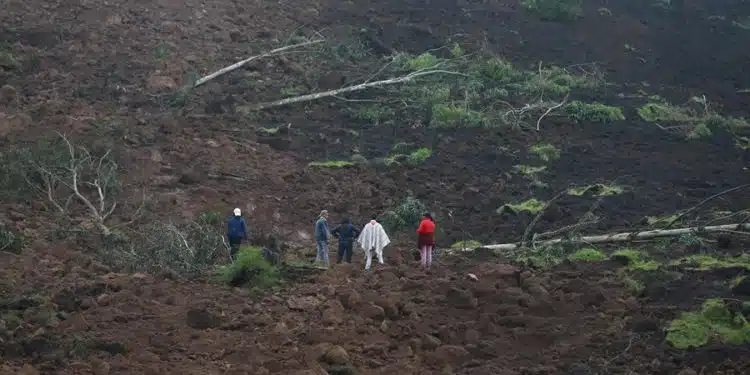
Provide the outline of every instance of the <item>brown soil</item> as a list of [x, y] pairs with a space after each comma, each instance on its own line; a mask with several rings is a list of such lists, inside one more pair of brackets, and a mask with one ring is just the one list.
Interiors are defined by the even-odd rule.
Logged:
[[[748, 182], [749, 154], [722, 137], [689, 142], [639, 120], [632, 101], [617, 95], [644, 87], [677, 103], [704, 93], [714, 105], [732, 114], [748, 116], [750, 76], [742, 73], [750, 56], [750, 32], [731, 24], [750, 15], [747, 2], [721, 6], [711, 1], [673, 1], [673, 11], [657, 10], [650, 1], [603, 1], [591, 6], [585, 19], [568, 25], [539, 21], [521, 11], [516, 2], [439, 2], [397, 1], [376, 4], [360, 0], [303, 4], [218, 0], [209, 4], [193, 1], [132, 1], [118, 4], [89, 1], [48, 2], [8, 0], [0, 13], [0, 52], [7, 49], [23, 63], [17, 69], [0, 68], [0, 148], [11, 149], [60, 131], [119, 151], [127, 186], [146, 187], [150, 197], [146, 220], [189, 219], [208, 208], [225, 212], [238, 205], [244, 209], [255, 233], [272, 234], [292, 244], [306, 246], [312, 219], [321, 208], [360, 220], [394, 205], [410, 192], [438, 214], [442, 247], [468, 237], [487, 243], [516, 241], [532, 217], [506, 217], [494, 212], [502, 204], [532, 197], [526, 182], [506, 174], [515, 165], [529, 162], [528, 145], [541, 139], [562, 149], [562, 158], [549, 164], [544, 180], [550, 189], [533, 194], [543, 200], [570, 185], [613, 181], [635, 188], [630, 192], [603, 200], [604, 218], [592, 231], [613, 231], [638, 227], [645, 216], [667, 215], [725, 189]], [[637, 299], [621, 287], [613, 265], [569, 265], [549, 273], [525, 275], [521, 286], [511, 267], [492, 257], [443, 258], [431, 275], [420, 271], [407, 260], [411, 241], [398, 242], [391, 247], [388, 266], [367, 277], [358, 268], [340, 267], [261, 299], [242, 290], [183, 280], [170, 275], [119, 274], [94, 261], [71, 240], [52, 245], [42, 238], [51, 215], [34, 202], [1, 202], [0, 223], [31, 235], [34, 247], [19, 257], [2, 253], [0, 349], [5, 373], [46, 374], [379, 374], [675, 374], [684, 369], [725, 374], [748, 374], [748, 347], [719, 346], [690, 352], [668, 349], [662, 327], [682, 309], [693, 308], [717, 290], [695, 288], [703, 276], [689, 277]], [[168, 103], [192, 73], [206, 74], [248, 56], [275, 48], [296, 28], [334, 31], [368, 28], [386, 49], [420, 52], [441, 46], [451, 37], [498, 52], [522, 66], [598, 62], [617, 85], [595, 99], [626, 107], [627, 123], [574, 125], [552, 117], [541, 133], [503, 130], [455, 130], [436, 135], [426, 129], [384, 124], [361, 150], [368, 158], [383, 157], [397, 141], [432, 147], [435, 155], [417, 169], [358, 168], [334, 170], [308, 168], [308, 161], [349, 157], [359, 140], [350, 134], [362, 126], [341, 115], [342, 103], [327, 101], [276, 109], [251, 119], [236, 110], [240, 105], [275, 99], [310, 71], [321, 72], [309, 90], [329, 89], [357, 79], [354, 72], [305, 65], [291, 57], [260, 62], [201, 87], [178, 109]], [[575, 223], [591, 206], [591, 199], [570, 197], [557, 201], [555, 213], [538, 224], [540, 231]], [[750, 199], [746, 190], [712, 202], [715, 209], [735, 209]], [[290, 130], [269, 138], [254, 128], [288, 125]], [[126, 220], [138, 195], [133, 193], [116, 219]], [[468, 271], [479, 276], [479, 283], [466, 279]], [[599, 15], [601, 6], [613, 14]]]

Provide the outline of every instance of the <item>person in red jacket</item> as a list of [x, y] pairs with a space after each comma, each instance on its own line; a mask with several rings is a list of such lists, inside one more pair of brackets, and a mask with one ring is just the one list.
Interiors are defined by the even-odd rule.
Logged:
[[417, 245], [420, 251], [421, 263], [425, 268], [430, 268], [432, 260], [432, 251], [435, 245], [435, 241], [434, 234], [436, 225], [432, 217], [429, 213], [425, 213], [421, 222], [417, 230], [418, 236], [418, 243]]

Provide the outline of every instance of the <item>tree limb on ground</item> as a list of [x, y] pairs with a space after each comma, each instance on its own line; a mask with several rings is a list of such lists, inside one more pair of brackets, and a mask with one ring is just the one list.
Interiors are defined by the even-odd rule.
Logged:
[[275, 55], [288, 50], [305, 46], [320, 43], [324, 41], [322, 38], [314, 40], [278, 48], [259, 55], [253, 56], [226, 67], [199, 79], [193, 84], [193, 88], [200, 86], [220, 76], [235, 70], [247, 64], [248, 63], [258, 59]]
[[424, 69], [399, 77], [379, 81], [367, 82], [360, 84], [327, 91], [288, 98], [266, 103], [258, 104], [252, 108], [256, 110], [261, 110], [269, 108], [283, 106], [289, 104], [316, 100], [322, 98], [335, 96], [340, 94], [363, 90], [369, 88], [408, 82], [422, 76], [433, 74], [442, 74], [465, 75], [461, 73], [437, 69]]
[[[580, 243], [592, 244], [601, 243], [624, 242], [638, 239], [642, 240], [655, 238], [676, 236], [693, 233], [710, 233], [732, 231], [750, 230], [750, 224], [728, 224], [713, 226], [697, 227], [681, 228], [665, 230], [652, 230], [640, 232], [627, 232], [599, 235], [586, 236], [575, 239], [567, 239], [561, 238], [543, 241], [536, 244], [540, 246], [553, 245], [567, 243], [571, 243], [575, 244]], [[480, 248], [495, 250], [513, 250], [520, 247], [521, 243], [508, 243], [504, 244], [498, 244], [481, 246]]]

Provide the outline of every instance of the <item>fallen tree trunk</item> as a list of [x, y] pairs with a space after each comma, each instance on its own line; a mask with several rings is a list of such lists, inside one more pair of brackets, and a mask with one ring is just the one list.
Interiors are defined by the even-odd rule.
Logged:
[[[750, 223], [746, 224], [730, 224], [713, 226], [681, 228], [676, 229], [658, 230], [652, 230], [640, 232], [627, 232], [590, 236], [586, 236], [575, 239], [565, 239], [561, 238], [537, 242], [536, 246], [552, 245], [566, 243], [586, 243], [590, 244], [618, 242], [625, 242], [638, 239], [640, 240], [682, 235], [691, 233], [732, 231], [743, 230], [750, 230]], [[482, 246], [480, 248], [495, 250], [513, 250], [521, 246], [519, 243], [507, 243]]]
[[324, 42], [323, 38], [322, 39], [314, 40], [287, 46], [281, 47], [259, 55], [250, 57], [212, 73], [197, 80], [193, 85], [194, 88], [204, 84], [217, 77], [240, 68], [250, 62], [260, 58], [272, 56], [287, 50], [309, 45]]
[[402, 83], [410, 81], [421, 76], [433, 74], [443, 74], [464, 75], [456, 72], [434, 69], [428, 69], [422, 70], [400, 77], [372, 82], [368, 82], [360, 84], [327, 91], [310, 94], [289, 98], [279, 100], [271, 102], [258, 104], [253, 107], [256, 110], [261, 110], [269, 108], [283, 106], [289, 104], [316, 100], [322, 98], [335, 96], [340, 94], [363, 90], [368, 88]]

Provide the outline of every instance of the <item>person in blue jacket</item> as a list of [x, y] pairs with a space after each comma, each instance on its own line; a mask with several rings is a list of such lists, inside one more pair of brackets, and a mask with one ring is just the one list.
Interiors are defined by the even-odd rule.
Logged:
[[236, 260], [237, 254], [242, 243], [242, 241], [248, 239], [248, 233], [246, 223], [241, 214], [241, 210], [239, 208], [235, 208], [232, 217], [229, 217], [227, 223], [227, 236], [230, 247], [230, 256], [233, 263]]
[[344, 259], [347, 263], [351, 263], [352, 260], [353, 244], [359, 233], [359, 230], [352, 224], [348, 218], [344, 218], [341, 224], [334, 229], [331, 233], [334, 237], [338, 238], [339, 245], [339, 249], [337, 257], [337, 264], [341, 263]]
[[329, 228], [327, 220], [328, 216], [328, 210], [322, 210], [315, 224], [315, 236], [317, 252], [316, 255], [315, 262], [322, 261], [325, 263], [326, 267], [330, 266], [328, 252], [328, 241], [330, 234]]

